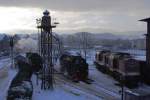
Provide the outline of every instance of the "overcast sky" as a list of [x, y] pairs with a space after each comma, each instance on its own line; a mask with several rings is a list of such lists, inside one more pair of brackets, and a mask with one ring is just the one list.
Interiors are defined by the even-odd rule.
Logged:
[[81, 31], [85, 31], [99, 33], [107, 32], [116, 33], [124, 33], [138, 31], [146, 31], [146, 24], [138, 21], [138, 20], [143, 18], [150, 17], [150, 0], [0, 0], [0, 33], [9, 33], [30, 32], [36, 32], [36, 24], [35, 19], [41, 17], [44, 10], [47, 9], [51, 12], [52, 17], [58, 19], [56, 20], [60, 22], [60, 25], [54, 30], [55, 32], [68, 33], [72, 33]]

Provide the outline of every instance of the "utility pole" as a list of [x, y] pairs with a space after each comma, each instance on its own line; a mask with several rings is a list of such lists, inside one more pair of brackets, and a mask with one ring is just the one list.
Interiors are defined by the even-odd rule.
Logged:
[[40, 55], [41, 55], [43, 59], [43, 63], [42, 78], [41, 89], [53, 89], [53, 81], [54, 69], [52, 58], [53, 60], [52, 47], [52, 29], [55, 28], [56, 28], [56, 24], [59, 24], [56, 22], [55, 21], [53, 26], [51, 22], [51, 18], [50, 14], [49, 16], [50, 12], [46, 10], [43, 12], [43, 16], [41, 20], [37, 20], [37, 24], [38, 24], [37, 28], [40, 29], [40, 33], [39, 37], [40, 35], [39, 41], [40, 41], [39, 45], [40, 43], [39, 49], [40, 47]]
[[120, 76], [121, 86], [121, 100], [124, 100], [124, 76]]
[[13, 58], [14, 54], [13, 52], [14, 44], [14, 37], [12, 36], [10, 36], [10, 48], [11, 60], [11, 67], [14, 68], [14, 58], [13, 60], [14, 56]]
[[83, 36], [84, 44], [83, 42], [84, 51], [85, 61], [87, 57], [87, 36], [85, 35], [88, 35], [84, 32], [83, 31]]
[[[82, 31], [80, 40], [81, 44], [81, 47], [83, 51], [83, 54], [86, 61], [87, 56], [88, 42], [88, 36], [86, 35], [89, 35], [85, 33], [87, 32], [83, 32]], [[79, 46], [80, 46], [80, 45], [79, 44]]]

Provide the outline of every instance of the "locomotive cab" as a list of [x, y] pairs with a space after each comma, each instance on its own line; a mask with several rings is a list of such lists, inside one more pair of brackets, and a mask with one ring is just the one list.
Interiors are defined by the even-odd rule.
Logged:
[[70, 78], [73, 80], [78, 80], [76, 81], [84, 80], [88, 79], [88, 64], [87, 64], [85, 59], [80, 56], [82, 55], [76, 54], [67, 53], [63, 54], [60, 58], [60, 66], [61, 64], [60, 70], [64, 75], [68, 75], [66, 76]]

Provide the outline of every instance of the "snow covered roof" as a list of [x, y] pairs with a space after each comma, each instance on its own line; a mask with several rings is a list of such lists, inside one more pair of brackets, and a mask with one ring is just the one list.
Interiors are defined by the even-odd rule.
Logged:
[[144, 61], [146, 61], [146, 56], [135, 56], [134, 58], [137, 60]]
[[65, 52], [64, 53], [64, 54], [68, 54], [74, 56], [80, 56], [82, 55], [78, 52], [74, 51], [67, 51]]

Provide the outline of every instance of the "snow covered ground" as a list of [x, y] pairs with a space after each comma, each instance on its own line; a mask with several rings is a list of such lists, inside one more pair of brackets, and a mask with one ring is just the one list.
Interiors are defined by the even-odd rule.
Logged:
[[[57, 79], [57, 78], [61, 78], [56, 75], [55, 76], [55, 80], [54, 89], [53, 91], [49, 90], [41, 90], [40, 88], [40, 84], [38, 85], [36, 85], [36, 79], [34, 75], [33, 75], [32, 79], [34, 90], [32, 100], [99, 100], [103, 99], [108, 100], [117, 100], [112, 97], [115, 97], [119, 99], [121, 98], [121, 96], [118, 92], [122, 89], [114, 84], [118, 83], [114, 79], [109, 76], [104, 74], [97, 70], [94, 64], [93, 63], [95, 55], [96, 50], [89, 50], [87, 54], [87, 62], [89, 65], [89, 78], [95, 81], [90, 85], [88, 85], [86, 84], [81, 82], [77, 84], [75, 84], [69, 81], [61, 79]], [[5, 99], [7, 95], [7, 91], [11, 81], [16, 74], [17, 71], [15, 70], [10, 68], [10, 59], [1, 59], [0, 62], [0, 100], [5, 100]], [[144, 57], [146, 55], [137, 55], [140, 57]], [[109, 99], [105, 99], [108, 97], [109, 97]]]
[[49, 99], [54, 100], [101, 100], [100, 98], [93, 95], [87, 93], [79, 89], [69, 85], [57, 80], [55, 80], [54, 90], [41, 90], [40, 88], [40, 84], [38, 85], [36, 85], [35, 76], [33, 76], [32, 79], [33, 84], [34, 88], [34, 90], [32, 100], [51, 100]]
[[89, 65], [89, 78], [95, 81], [93, 82], [92, 86], [93, 84], [94, 88], [100, 89], [99, 90], [107, 93], [108, 94], [118, 98], [121, 98], [121, 94], [120, 96], [119, 91], [122, 89], [114, 84], [119, 83], [112, 78], [112, 77], [102, 73], [96, 69], [96, 65], [95, 67], [94, 63], [96, 51], [92, 51], [94, 50], [90, 51], [89, 52], [87, 56], [87, 62]]
[[10, 65], [10, 60], [11, 59], [7, 58], [2, 59], [1, 57], [0, 62], [0, 69], [6, 67], [4, 66], [8, 66], [9, 63]]
[[10, 68], [11, 64], [10, 66], [10, 59], [8, 58], [6, 59], [1, 59], [0, 62], [0, 100], [6, 100], [7, 92], [7, 91], [12, 80], [15, 75], [16, 75], [17, 71], [13, 69]]
[[[86, 86], [86, 84], [80, 85], [83, 83], [79, 83], [81, 84], [77, 86], [79, 86], [89, 88], [87, 89], [92, 91], [90, 92], [94, 92], [93, 94], [95, 93], [96, 94], [104, 99], [105, 98], [107, 100], [109, 97], [109, 100], [114, 99], [112, 100], [116, 100], [116, 98], [121, 98], [120, 93], [119, 95], [119, 91], [122, 89], [114, 84], [119, 83], [114, 80], [114, 79], [109, 76], [102, 73], [96, 69], [96, 67], [93, 62], [95, 59], [95, 52], [97, 51], [93, 50], [89, 50], [87, 53], [87, 62], [89, 65], [89, 78], [95, 81], [91, 84], [92, 85]], [[72, 52], [78, 52], [77, 50], [73, 50]]]
[[[50, 100], [48, 99], [55, 100], [102, 100], [99, 97], [92, 95], [89, 93], [83, 91], [79, 89], [78, 89], [75, 87], [68, 85], [65, 83], [63, 83], [59, 81], [54, 81], [57, 83], [54, 85], [54, 89], [53, 91], [49, 90], [45, 91], [40, 89], [40, 85], [36, 85], [35, 77], [33, 74], [32, 80], [34, 88], [33, 97], [32, 99], [35, 100]], [[7, 91], [12, 80], [16, 74], [18, 72], [14, 69], [11, 69], [10, 66], [11, 66], [10, 63], [11, 63], [10, 59], [1, 59], [0, 62], [0, 74], [1, 72], [0, 77], [0, 100], [6, 100], [7, 92]]]
[[55, 75], [55, 83], [54, 90], [52, 91], [49, 90], [45, 91], [40, 89], [40, 85], [36, 85], [35, 77], [34, 75], [32, 79], [34, 86], [33, 100], [43, 100], [41, 99], [48, 100], [50, 99], [55, 100], [99, 100], [103, 99], [108, 100], [119, 100], [121, 96], [120, 95], [119, 93], [120, 87], [116, 86], [115, 83], [118, 83], [112, 79], [112, 78], [107, 75], [105, 75], [98, 71], [97, 70], [95, 67], [95, 65], [93, 63], [94, 59], [95, 51], [90, 51], [92, 52], [88, 52], [87, 57], [87, 61], [89, 65], [89, 78], [94, 80], [94, 82], [93, 83], [89, 85], [82, 82], [78, 83], [74, 83], [63, 78], [64, 77], [60, 77], [57, 75]]

